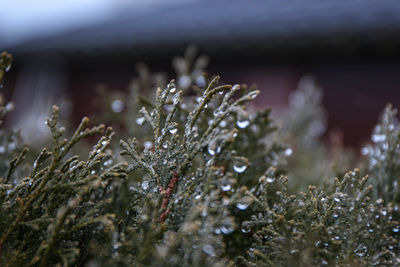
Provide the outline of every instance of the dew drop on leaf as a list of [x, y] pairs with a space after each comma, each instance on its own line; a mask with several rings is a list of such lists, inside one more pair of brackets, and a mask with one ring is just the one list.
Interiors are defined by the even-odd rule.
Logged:
[[151, 149], [153, 147], [153, 143], [151, 141], [148, 141], [144, 142], [144, 147], [147, 149]]
[[231, 190], [231, 185], [229, 184], [225, 184], [227, 185], [222, 185], [221, 189], [224, 191], [228, 191]]
[[234, 171], [238, 173], [242, 173], [247, 169], [247, 165], [238, 164], [233, 166]]
[[259, 92], [260, 91], [253, 91], [249, 93], [250, 98], [253, 99], [254, 99], [258, 96]]
[[241, 228], [241, 231], [244, 233], [248, 233], [252, 230], [248, 227], [245, 227], [245, 226]]
[[208, 152], [211, 156], [215, 155], [215, 150], [213, 150], [209, 145], [208, 150]]
[[292, 155], [293, 151], [291, 148], [287, 148], [284, 152], [285, 156], [289, 156]]
[[227, 234], [229, 234], [233, 232], [234, 230], [235, 229], [231, 226], [224, 226], [220, 228], [222, 232], [222, 233]]
[[174, 105], [177, 105], [179, 103], [180, 97], [180, 93], [179, 92], [173, 96], [172, 101]]
[[275, 181], [275, 177], [267, 177], [266, 180], [267, 183], [273, 183]]
[[385, 141], [386, 137], [384, 134], [376, 134], [372, 135], [372, 138], [371, 138], [374, 143], [382, 142]]
[[245, 120], [241, 121], [237, 121], [236, 123], [238, 127], [243, 129], [244, 128], [248, 127], [250, 125], [250, 121], [248, 120]]
[[203, 246], [203, 252], [210, 256], [215, 256], [215, 251], [213, 246], [209, 244], [207, 244]]
[[249, 204], [247, 203], [237, 203], [236, 207], [241, 210], [246, 210], [248, 208]]
[[139, 125], [143, 125], [145, 120], [144, 117], [140, 117], [136, 119], [136, 124]]

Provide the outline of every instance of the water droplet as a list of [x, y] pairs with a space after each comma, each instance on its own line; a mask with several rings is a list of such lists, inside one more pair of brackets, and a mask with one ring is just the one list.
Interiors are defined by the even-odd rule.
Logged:
[[369, 148], [367, 147], [363, 147], [361, 150], [361, 154], [365, 156], [369, 154]]
[[179, 103], [180, 99], [180, 93], [179, 92], [173, 96], [172, 101], [174, 105], [177, 105]]
[[124, 108], [124, 104], [121, 100], [117, 99], [118, 100], [113, 101], [111, 105], [111, 108], [114, 113], [118, 113], [122, 112]]
[[398, 233], [400, 230], [400, 226], [398, 225], [393, 228], [393, 232]]
[[194, 197], [196, 200], [197, 200], [201, 198], [201, 194], [199, 194]]
[[238, 127], [243, 129], [244, 128], [248, 127], [250, 125], [250, 121], [248, 120], [245, 120], [241, 121], [237, 121], [236, 123]]
[[141, 186], [143, 190], [147, 190], [149, 186], [149, 182], [147, 181], [143, 181], [141, 185]]
[[113, 246], [113, 247], [115, 250], [119, 249], [122, 245], [120, 242], [115, 242]]
[[144, 142], [144, 145], [145, 149], [151, 149], [153, 147], [153, 143], [151, 141], [148, 141]]
[[290, 156], [293, 152], [294, 151], [290, 148], [287, 148], [284, 152], [285, 156]]
[[367, 251], [367, 247], [365, 245], [361, 244], [354, 250], [354, 251], [357, 256], [362, 257], [366, 255]]
[[14, 104], [10, 102], [11, 103], [7, 103], [6, 107], [5, 105], [5, 110], [8, 111], [8, 112], [13, 110], [14, 106]]
[[228, 191], [231, 190], [231, 185], [229, 184], [225, 184], [227, 185], [222, 185], [221, 189], [224, 191]]
[[213, 116], [216, 117], [221, 113], [221, 110], [219, 109], [215, 109], [213, 112]]
[[136, 119], [136, 124], [139, 125], [143, 125], [145, 121], [145, 118], [144, 117], [140, 117]]
[[174, 93], [176, 90], [176, 86], [174, 85], [173, 84], [170, 88], [170, 93]]
[[179, 86], [183, 88], [188, 88], [190, 86], [191, 82], [191, 78], [187, 75], [183, 75], [179, 78], [178, 82]]
[[168, 148], [168, 143], [166, 142], [165, 141], [162, 145], [163, 148], [166, 149]]
[[333, 213], [333, 218], [338, 218], [339, 216], [339, 215], [335, 213], [334, 215]]
[[248, 208], [249, 204], [250, 203], [239, 203], [241, 202], [237, 203], [236, 207], [241, 210], [246, 210]]
[[382, 142], [385, 141], [386, 137], [384, 134], [373, 134], [371, 138], [374, 143]]
[[267, 177], [266, 180], [267, 183], [273, 183], [275, 181], [275, 177]]
[[340, 199], [338, 197], [334, 197], [334, 201], [336, 202], [340, 202]]
[[106, 166], [110, 166], [112, 163], [113, 162], [112, 159], [108, 159], [110, 160], [105, 161], [103, 165]]
[[93, 175], [96, 173], [95, 169], [94, 171], [93, 169], [90, 173]]
[[247, 165], [234, 165], [233, 167], [234, 171], [238, 173], [242, 173], [247, 169]]
[[250, 227], [244, 226], [241, 228], [241, 231], [244, 233], [249, 233], [251, 231]]
[[257, 91], [253, 91], [249, 93], [249, 95], [251, 99], [254, 99], [258, 96], [259, 92], [260, 91], [255, 90]]
[[210, 145], [208, 148], [208, 153], [212, 156], [216, 155], [215, 154], [215, 150], [213, 150], [213, 147], [212, 149]]
[[234, 132], [233, 135], [234, 138], [236, 138], [238, 134], [237, 132]]
[[197, 77], [195, 81], [197, 86], [201, 87], [205, 87], [206, 83], [206, 81], [204, 77], [204, 76], [201, 75]]
[[227, 124], [226, 120], [222, 120], [219, 125], [221, 126], [219, 127], [223, 127], [223, 128], [227, 126]]
[[230, 226], [223, 226], [220, 228], [222, 232], [223, 233], [225, 234], [229, 234], [233, 232], [234, 230], [234, 228], [233, 227], [229, 225]]
[[213, 246], [209, 244], [207, 244], [203, 246], [203, 252], [210, 256], [215, 256], [215, 251]]
[[236, 91], [240, 89], [240, 85], [238, 84], [236, 84], [232, 86], [232, 91]]
[[239, 173], [243, 173], [247, 168], [248, 166], [248, 162], [246, 158], [242, 157], [237, 157], [234, 162], [233, 168], [235, 172]]
[[177, 128], [172, 128], [174, 129], [170, 129], [169, 132], [172, 134], [176, 134], [178, 130]]

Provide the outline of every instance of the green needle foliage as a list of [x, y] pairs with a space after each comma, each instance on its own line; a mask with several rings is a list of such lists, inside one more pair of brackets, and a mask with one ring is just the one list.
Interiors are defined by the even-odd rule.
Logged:
[[[0, 131], [0, 266], [294, 266], [371, 266], [400, 266], [399, 181], [400, 128], [396, 116], [396, 110], [388, 105], [372, 136], [373, 143], [362, 150], [368, 156], [357, 164], [363, 168], [343, 172], [347, 152], [339, 149], [341, 156], [332, 157], [327, 147], [319, 139], [324, 130], [325, 115], [321, 105], [321, 92], [310, 77], [303, 79], [298, 89], [291, 98], [291, 111], [279, 122], [273, 123], [269, 111], [249, 112], [245, 105], [259, 95], [259, 91], [243, 85], [219, 85], [219, 76], [209, 77], [203, 72], [207, 62], [205, 57], [196, 58], [191, 47], [183, 58], [176, 58], [177, 80], [168, 83], [159, 75], [153, 75], [141, 64], [139, 78], [132, 81], [130, 92], [113, 94], [101, 89], [102, 97], [95, 103], [106, 109], [100, 117], [106, 121], [114, 121], [117, 128], [121, 129], [119, 146], [112, 142], [114, 131], [101, 125], [88, 128], [88, 119], [84, 118], [72, 135], [58, 125], [58, 108], [54, 106], [47, 124], [52, 136], [51, 145], [35, 155], [24, 146], [16, 131]], [[0, 112], [2, 119], [13, 107], [8, 103]], [[97, 137], [97, 143], [91, 148], [87, 145]], [[148, 91], [157, 86], [154, 96]]]

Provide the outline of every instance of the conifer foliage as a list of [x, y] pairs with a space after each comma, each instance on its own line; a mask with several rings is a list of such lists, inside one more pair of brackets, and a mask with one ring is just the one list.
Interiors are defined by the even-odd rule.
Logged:
[[[259, 95], [259, 91], [244, 85], [220, 85], [218, 76], [210, 77], [204, 73], [207, 57], [195, 57], [193, 48], [189, 48], [184, 57], [177, 57], [174, 61], [178, 78], [166, 84], [162, 76], [150, 74], [142, 65], [139, 69], [141, 76], [133, 81], [129, 92], [115, 95], [102, 89], [103, 98], [95, 102], [103, 108], [102, 119], [116, 122], [123, 132], [117, 133], [103, 125], [88, 127], [89, 119], [85, 117], [74, 132], [58, 125], [58, 108], [54, 105], [46, 123], [51, 133], [50, 145], [36, 152], [29, 150], [15, 131], [0, 130], [0, 266], [272, 266], [311, 266], [400, 265], [399, 184], [400, 130], [394, 107], [387, 106], [372, 136], [373, 143], [362, 150], [365, 155], [356, 168], [343, 174], [332, 167], [332, 158], [318, 138], [323, 131], [325, 114], [320, 104], [320, 91], [310, 77], [305, 78], [292, 98], [301, 99], [281, 122], [274, 123], [268, 111], [249, 112], [245, 105]], [[13, 108], [12, 104], [1, 105], [0, 114], [2, 119]], [[328, 181], [310, 185], [324, 171]], [[11, 62], [1, 61], [1, 78]], [[315, 170], [308, 163], [302, 168], [306, 158], [316, 162]], [[157, 85], [154, 97], [147, 92]], [[296, 113], [304, 119], [302, 123], [295, 117]], [[116, 135], [122, 139], [118, 142], [113, 141]], [[90, 148], [94, 137], [98, 141]], [[308, 178], [306, 170], [313, 170]]]

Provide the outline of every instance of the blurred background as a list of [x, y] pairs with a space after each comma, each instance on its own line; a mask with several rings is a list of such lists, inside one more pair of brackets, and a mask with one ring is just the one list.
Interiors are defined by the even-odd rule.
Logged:
[[369, 140], [370, 133], [386, 103], [391, 102], [396, 108], [400, 107], [400, 2], [396, 0], [377, 1], [369, 0], [354, 0], [350, 1], [334, 0], [319, 1], [225, 0], [216, 1], [206, 0], [77, 0], [61, 1], [39, 0], [17, 0], [0, 2], [0, 51], [6, 50], [14, 55], [13, 67], [7, 75], [1, 93], [9, 100], [14, 101], [17, 107], [10, 120], [12, 124], [21, 127], [32, 137], [39, 138], [47, 130], [43, 123], [51, 105], [58, 102], [65, 117], [77, 118], [93, 112], [89, 104], [97, 85], [104, 84], [113, 89], [126, 90], [130, 81], [136, 74], [135, 66], [137, 62], [145, 62], [152, 71], [164, 71], [173, 76], [171, 61], [175, 55], [182, 54], [188, 45], [195, 44], [201, 53], [210, 56], [209, 74], [220, 74], [224, 82], [256, 84], [262, 92], [255, 103], [258, 107], [271, 107], [278, 112], [288, 106], [288, 96], [296, 87], [303, 74], [313, 73], [324, 91], [323, 105], [328, 114], [328, 132], [335, 131], [345, 145], [359, 147]]

